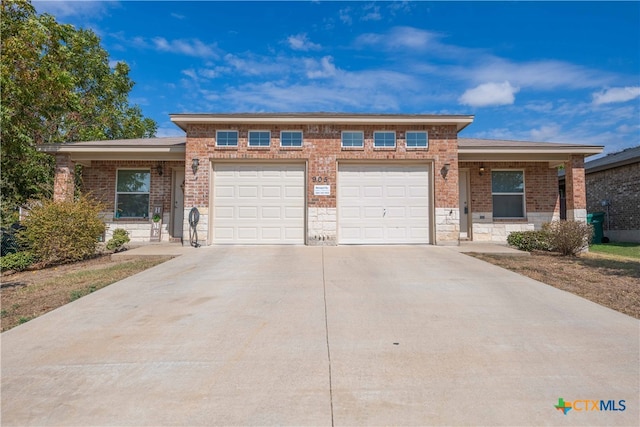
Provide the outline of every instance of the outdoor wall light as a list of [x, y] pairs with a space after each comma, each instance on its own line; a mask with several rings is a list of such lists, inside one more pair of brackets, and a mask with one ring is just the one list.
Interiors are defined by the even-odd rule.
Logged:
[[449, 163], [445, 163], [441, 169], [440, 172], [443, 178], [446, 180], [446, 178], [450, 169], [450, 165]]
[[481, 163], [479, 170], [479, 175], [482, 176], [484, 174], [485, 170], [484, 164], [483, 166]]
[[156, 167], [157, 174], [160, 176], [164, 175], [163, 174], [163, 167], [162, 163], [158, 163]]
[[199, 167], [199, 159], [197, 158], [193, 158], [192, 161], [192, 170], [194, 175], [196, 175]]

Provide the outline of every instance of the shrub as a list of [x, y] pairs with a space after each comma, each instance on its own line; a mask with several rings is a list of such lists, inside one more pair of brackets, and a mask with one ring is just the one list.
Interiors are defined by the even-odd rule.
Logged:
[[122, 246], [130, 241], [129, 234], [127, 231], [121, 228], [118, 228], [113, 231], [113, 237], [108, 241], [106, 246], [108, 250], [112, 250], [116, 252], [121, 251]]
[[3, 271], [7, 270], [20, 271], [24, 270], [34, 263], [35, 259], [32, 253], [27, 251], [22, 252], [10, 253], [0, 258], [0, 269]]
[[105, 231], [105, 226], [100, 217], [100, 212], [103, 208], [102, 204], [91, 199], [86, 196], [81, 196], [77, 201], [46, 201], [32, 209], [23, 223], [27, 228], [20, 233], [20, 237], [28, 244], [33, 254], [43, 265], [47, 265], [82, 260], [95, 254], [99, 236]]
[[520, 250], [529, 251], [537, 250], [544, 251], [550, 251], [550, 246], [547, 234], [541, 230], [537, 230], [535, 231], [530, 231], [514, 232], [510, 233], [506, 240], [508, 244], [517, 248]]
[[547, 233], [551, 249], [558, 252], [563, 255], [570, 255], [574, 256], [583, 251], [588, 245], [592, 237], [594, 231], [592, 225], [580, 221], [566, 220], [554, 221], [543, 225], [543, 230]]

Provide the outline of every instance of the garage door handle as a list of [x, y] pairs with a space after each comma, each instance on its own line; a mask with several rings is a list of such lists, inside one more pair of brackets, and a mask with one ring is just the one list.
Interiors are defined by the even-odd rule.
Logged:
[[383, 209], [383, 217], [387, 216], [386, 215], [386, 209]]

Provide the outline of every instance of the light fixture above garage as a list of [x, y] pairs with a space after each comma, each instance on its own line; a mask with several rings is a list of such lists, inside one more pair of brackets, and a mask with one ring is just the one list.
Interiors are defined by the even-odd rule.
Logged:
[[196, 175], [199, 167], [199, 159], [197, 158], [193, 158], [192, 161], [192, 170], [194, 175]]
[[448, 173], [450, 169], [450, 163], [445, 163], [441, 169], [440, 172], [443, 178], [446, 180]]

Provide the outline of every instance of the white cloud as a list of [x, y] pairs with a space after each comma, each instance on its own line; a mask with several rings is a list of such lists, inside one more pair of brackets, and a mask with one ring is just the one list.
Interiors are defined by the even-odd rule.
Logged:
[[318, 61], [311, 59], [305, 59], [304, 62], [307, 70], [306, 74], [308, 78], [312, 79], [332, 77], [335, 76], [337, 71], [335, 66], [333, 63], [333, 58], [330, 56], [325, 56]]
[[561, 128], [558, 124], [553, 123], [549, 124], [543, 125], [536, 129], [531, 129], [530, 131], [531, 139], [535, 141], [551, 141], [557, 138], [561, 133]]
[[411, 27], [406, 27], [395, 27], [385, 34], [371, 33], [365, 33], [356, 38], [355, 45], [362, 47], [372, 46], [388, 50], [406, 49], [417, 50], [423, 50], [433, 45], [440, 36], [436, 33]]
[[382, 19], [380, 12], [380, 7], [374, 4], [375, 3], [371, 3], [364, 6], [363, 9], [365, 11], [365, 15], [364, 15], [359, 19], [362, 21], [378, 21]]
[[351, 25], [353, 21], [351, 15], [351, 8], [347, 7], [348, 8], [340, 9], [338, 12], [339, 18], [343, 23], [347, 25]]
[[214, 44], [209, 45], [197, 39], [186, 40], [182, 39], [168, 40], [162, 37], [157, 37], [152, 40], [153, 44], [153, 48], [159, 51], [181, 54], [191, 56], [208, 58], [211, 57], [218, 58], [218, 49]]
[[99, 17], [107, 13], [107, 10], [112, 7], [119, 7], [119, 2], [115, 1], [99, 2], [101, 1], [75, 1], [53, 0], [47, 1], [34, 1], [32, 3], [38, 13], [49, 13], [57, 18], [78, 17], [82, 18]]
[[459, 102], [464, 105], [468, 105], [474, 107], [505, 105], [510, 105], [514, 103], [515, 99], [515, 95], [520, 89], [512, 86], [507, 80], [502, 83], [496, 83], [492, 82], [482, 84], [472, 89], [468, 89], [459, 99]]
[[477, 82], [496, 81], [507, 80], [520, 87], [530, 87], [547, 90], [559, 88], [586, 88], [605, 85], [614, 77], [610, 74], [586, 68], [563, 61], [554, 60], [534, 61], [519, 63], [500, 58], [478, 54], [477, 64], [458, 67], [451, 71], [455, 73], [460, 77], [467, 78]]
[[302, 34], [293, 35], [288, 37], [287, 41], [291, 49], [301, 51], [317, 50], [321, 49], [321, 45], [311, 42], [308, 38], [306, 33], [300, 33]]
[[634, 87], [619, 87], [606, 89], [592, 94], [594, 105], [600, 105], [605, 104], [626, 102], [634, 99], [640, 97], [640, 87], [636, 86]]

